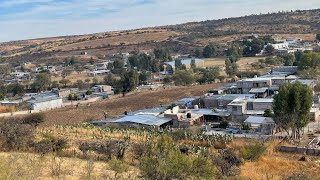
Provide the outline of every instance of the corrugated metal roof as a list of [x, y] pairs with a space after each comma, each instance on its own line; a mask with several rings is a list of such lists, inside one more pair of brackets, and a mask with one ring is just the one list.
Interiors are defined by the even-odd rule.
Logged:
[[38, 103], [50, 101], [61, 99], [62, 101], [62, 98], [56, 97], [47, 97], [49, 98], [44, 98], [36, 99], [28, 101], [28, 103], [35, 104], [33, 103]]
[[268, 124], [272, 123], [273, 125], [274, 121], [271, 119], [273, 118], [264, 117], [254, 116], [250, 116], [243, 122], [253, 124]]
[[253, 88], [248, 92], [253, 93], [264, 93], [269, 89], [267, 88]]
[[169, 118], [153, 116], [154, 115], [127, 115], [129, 116], [124, 116], [116, 120], [110, 121], [113, 123], [134, 123], [146, 125], [151, 126], [160, 126], [172, 120]]

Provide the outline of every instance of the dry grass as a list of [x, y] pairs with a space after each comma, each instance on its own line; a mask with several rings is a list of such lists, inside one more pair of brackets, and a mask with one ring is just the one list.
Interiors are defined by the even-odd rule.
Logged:
[[[268, 144], [268, 148], [267, 153], [263, 156], [256, 162], [247, 162], [241, 166], [241, 171], [240, 176], [245, 179], [259, 180], [262, 179], [272, 179], [279, 180], [294, 174], [303, 172], [307, 175], [312, 178], [320, 178], [320, 169], [319, 171], [320, 166], [319, 157], [308, 157], [313, 161], [306, 162], [298, 161], [303, 155], [283, 153], [275, 151], [275, 148], [278, 142], [272, 142]], [[243, 142], [239, 144], [246, 144], [246, 142], [241, 141]], [[238, 141], [233, 142], [238, 144]]]
[[[74, 158], [64, 158], [56, 157], [48, 155], [43, 157], [38, 155], [26, 153], [0, 153], [0, 175], [1, 179], [71, 179], [69, 180], [78, 179], [114, 179], [114, 171], [110, 170], [108, 164], [103, 162], [93, 162], [89, 160], [82, 160]], [[128, 173], [124, 173], [121, 179], [137, 179], [139, 172], [135, 167], [129, 167]]]
[[17, 110], [16, 107], [12, 106], [0, 106], [0, 113], [2, 113], [15, 112]]
[[[82, 80], [84, 83], [86, 79], [90, 79], [92, 84], [92, 81], [94, 77], [90, 77], [86, 72], [76, 73], [78, 72], [73, 72], [68, 76], [65, 78], [71, 81], [71, 83], [75, 83], [78, 80]], [[58, 77], [52, 77], [52, 81], [58, 81], [58, 82], [63, 79], [61, 76], [56, 76]], [[98, 79], [99, 82], [103, 81], [104, 77], [105, 76], [97, 76], [94, 78]]]
[[149, 32], [138, 34], [126, 34], [118, 36], [104, 37], [106, 38], [101, 39], [93, 40], [77, 43], [75, 43], [63, 46], [57, 47], [55, 49], [71, 50], [73, 49], [89, 47], [89, 46], [94, 47], [105, 45], [118, 45], [121, 43], [125, 43], [126, 45], [131, 44], [135, 44], [150, 41], [156, 41], [154, 42], [162, 41], [167, 39], [171, 36], [173, 36], [177, 35], [177, 33], [172, 31], [161, 31], [157, 32]]
[[280, 34], [276, 35], [276, 38], [281, 39], [296, 38], [304, 40], [312, 40], [312, 41], [316, 39], [316, 34]]

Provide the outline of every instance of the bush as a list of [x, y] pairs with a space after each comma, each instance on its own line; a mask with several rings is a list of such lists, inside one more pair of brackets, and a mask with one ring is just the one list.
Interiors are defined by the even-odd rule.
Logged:
[[45, 115], [42, 113], [35, 113], [37, 114], [32, 114], [27, 116], [22, 120], [24, 124], [27, 124], [32, 125], [36, 127], [41, 123], [44, 122], [45, 118]]
[[32, 145], [32, 141], [34, 134], [34, 129], [32, 126], [24, 124], [12, 119], [8, 119], [10, 120], [5, 121], [0, 124], [0, 135], [1, 147], [5, 149], [6, 150], [27, 150], [30, 146], [31, 143]]
[[36, 143], [35, 143], [34, 147], [36, 152], [43, 154], [49, 153], [52, 152], [54, 153], [59, 152], [66, 148], [67, 148], [68, 144], [66, 140], [61, 138], [58, 138], [48, 135], [46, 138]]
[[226, 121], [222, 121], [221, 123], [220, 121], [219, 128], [221, 128], [226, 129], [229, 125], [230, 124]]
[[213, 157], [213, 164], [215, 164], [218, 168], [220, 170], [220, 174], [223, 176], [230, 176], [237, 175], [237, 172], [235, 171], [242, 163], [242, 162], [235, 152], [231, 149], [223, 149], [225, 150], [220, 150], [219, 153], [214, 156]]
[[240, 149], [240, 157], [241, 157], [246, 160], [250, 161], [254, 161], [258, 159], [266, 152], [267, 148], [264, 144], [260, 144], [259, 143], [252, 145], [248, 145]]
[[173, 140], [167, 135], [163, 135], [158, 139], [156, 143], [149, 143], [147, 147], [147, 151], [140, 161], [140, 168], [143, 178], [148, 179], [161, 179], [165, 180], [174, 179], [212, 179], [215, 174], [215, 169], [211, 162], [205, 157], [201, 153], [197, 155], [187, 155], [180, 152], [179, 148], [175, 145]]
[[108, 162], [108, 164], [110, 168], [110, 170], [114, 171], [115, 172], [114, 179], [116, 179], [121, 178], [117, 176], [120, 175], [128, 171], [129, 167], [129, 166], [121, 161], [114, 158]]

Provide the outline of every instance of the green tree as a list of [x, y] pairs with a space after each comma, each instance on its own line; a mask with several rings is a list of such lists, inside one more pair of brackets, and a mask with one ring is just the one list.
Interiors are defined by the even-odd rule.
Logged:
[[130, 71], [124, 71], [126, 72], [122, 73], [121, 77], [122, 93], [124, 97], [125, 95], [125, 94], [129, 92], [134, 90], [137, 86], [139, 82], [139, 77], [137, 71], [133, 70], [128, 70]]
[[176, 59], [175, 62], [175, 70], [178, 70], [182, 69], [183, 63], [182, 65], [181, 59]]
[[195, 69], [196, 67], [196, 63], [195, 58], [192, 58], [191, 60], [190, 67], [191, 69]]
[[51, 83], [51, 75], [48, 73], [39, 73], [41, 74], [37, 75], [35, 80], [32, 86], [33, 88], [34, 89], [42, 91], [46, 90], [50, 87]]
[[59, 81], [59, 83], [64, 85], [64, 87], [68, 86], [66, 85], [72, 82], [68, 79], [63, 78], [63, 79]]
[[176, 85], [190, 85], [194, 83], [196, 79], [196, 74], [189, 70], [179, 70], [177, 71], [176, 71], [172, 78]]
[[265, 110], [264, 113], [264, 117], [272, 117], [272, 109], [269, 108]]
[[231, 62], [231, 63], [236, 62], [239, 60], [242, 55], [242, 48], [238, 45], [232, 45], [231, 47], [227, 49], [226, 54], [226, 55]]
[[200, 49], [196, 49], [195, 52], [195, 57], [200, 58], [202, 53]]
[[275, 50], [273, 46], [271, 45], [267, 45], [265, 49], [265, 54], [272, 55], [273, 54]]
[[122, 59], [119, 58], [117, 59], [113, 62], [113, 65], [114, 69], [122, 69], [124, 65], [124, 63]]
[[7, 86], [7, 91], [13, 93], [13, 96], [19, 95], [23, 95], [25, 93], [25, 89], [24, 86], [17, 83], [13, 84], [11, 84]]
[[310, 120], [308, 116], [312, 105], [312, 90], [307, 86], [298, 82], [293, 84], [285, 84], [281, 85], [278, 93], [274, 97], [273, 109], [274, 113], [274, 118], [277, 125], [279, 127], [286, 131], [289, 135], [289, 130], [291, 130], [291, 137], [295, 138], [299, 138], [302, 132], [302, 128], [306, 126]]
[[139, 76], [139, 80], [140, 84], [143, 84], [150, 79], [151, 74], [148, 72], [144, 71], [140, 73]]
[[237, 67], [238, 69], [236, 62], [231, 62], [229, 58], [228, 57], [225, 61], [226, 70], [226, 74], [230, 76], [231, 77], [236, 75], [238, 70]]
[[216, 46], [215, 46], [212, 44], [205, 46], [204, 50], [203, 48], [203, 54], [202, 52], [203, 57], [208, 58], [216, 56], [218, 51]]
[[316, 36], [316, 40], [319, 41], [320, 41], [320, 33], [317, 33]]

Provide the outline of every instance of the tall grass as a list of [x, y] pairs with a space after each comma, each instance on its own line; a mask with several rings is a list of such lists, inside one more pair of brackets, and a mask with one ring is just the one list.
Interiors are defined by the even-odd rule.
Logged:
[[0, 106], [0, 113], [4, 113], [15, 112], [17, 110], [15, 106]]

